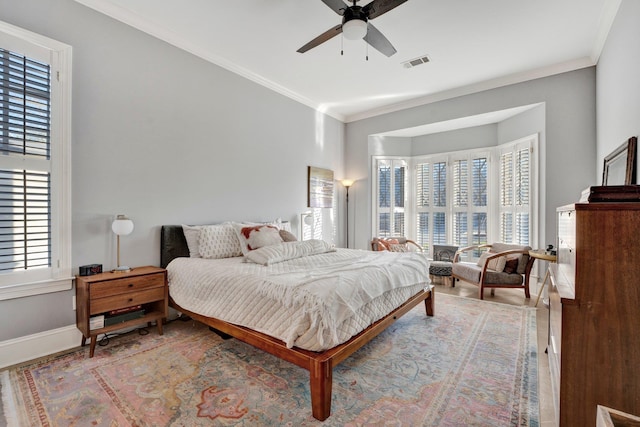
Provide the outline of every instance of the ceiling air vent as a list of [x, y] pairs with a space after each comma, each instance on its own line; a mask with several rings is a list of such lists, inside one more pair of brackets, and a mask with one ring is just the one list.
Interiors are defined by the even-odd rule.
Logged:
[[423, 55], [423, 56], [407, 61], [403, 63], [404, 68], [412, 68], [419, 65], [430, 62], [430, 57], [429, 59], [428, 55]]

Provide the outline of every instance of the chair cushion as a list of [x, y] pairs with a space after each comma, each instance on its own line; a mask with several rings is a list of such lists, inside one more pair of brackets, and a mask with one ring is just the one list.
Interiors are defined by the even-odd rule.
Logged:
[[429, 274], [436, 276], [451, 276], [452, 272], [452, 263], [444, 261], [431, 261], [429, 268]]
[[[513, 244], [497, 243], [493, 243], [491, 246], [491, 250], [494, 252], [500, 252], [510, 250], [524, 250], [528, 251], [532, 249], [530, 246], [517, 245]], [[522, 254], [519, 258], [518, 266], [516, 271], [520, 274], [525, 274], [526, 265], [529, 259], [529, 254]]]
[[[479, 283], [482, 268], [473, 263], [463, 262], [459, 262], [452, 265], [452, 274], [461, 279], [475, 284]], [[509, 273], [486, 270], [485, 284], [513, 285], [517, 286], [523, 284], [523, 276], [517, 273], [509, 274]]]

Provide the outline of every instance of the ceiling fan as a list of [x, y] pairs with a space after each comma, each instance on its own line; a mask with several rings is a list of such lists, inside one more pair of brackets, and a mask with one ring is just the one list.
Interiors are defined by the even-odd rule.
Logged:
[[342, 23], [330, 29], [312, 40], [296, 51], [300, 53], [303, 53], [325, 42], [343, 32], [345, 38], [355, 40], [363, 38], [367, 43], [388, 57], [396, 53], [397, 51], [385, 36], [375, 27], [368, 21], [377, 17], [393, 9], [408, 0], [375, 0], [362, 7], [355, 4], [360, 0], [352, 0], [353, 5], [349, 6], [342, 0], [320, 0], [337, 13], [343, 17]]

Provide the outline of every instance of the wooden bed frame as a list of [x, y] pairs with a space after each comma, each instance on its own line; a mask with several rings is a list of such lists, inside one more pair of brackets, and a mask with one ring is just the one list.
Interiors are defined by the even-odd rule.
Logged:
[[[402, 305], [346, 342], [333, 348], [320, 352], [316, 352], [295, 348], [287, 348], [283, 341], [251, 329], [194, 313], [179, 306], [170, 297], [170, 306], [198, 321], [239, 340], [254, 346], [275, 356], [308, 370], [310, 374], [310, 391], [313, 417], [321, 421], [329, 417], [331, 412], [332, 378], [333, 368], [371, 340], [402, 316], [424, 300], [427, 316], [434, 316], [434, 294], [431, 287], [427, 288], [412, 297]], [[171, 260], [179, 256], [188, 257], [189, 253], [181, 226], [164, 225], [161, 232], [161, 264], [165, 268]]]

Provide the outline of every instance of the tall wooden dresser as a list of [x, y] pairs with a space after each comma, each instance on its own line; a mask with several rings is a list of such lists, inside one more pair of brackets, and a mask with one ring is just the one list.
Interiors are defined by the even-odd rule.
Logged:
[[556, 413], [560, 426], [595, 426], [598, 404], [632, 414], [640, 414], [640, 203], [591, 202], [568, 205], [557, 209], [558, 256], [557, 263], [550, 266], [552, 279], [549, 297], [549, 344], [548, 351]]

